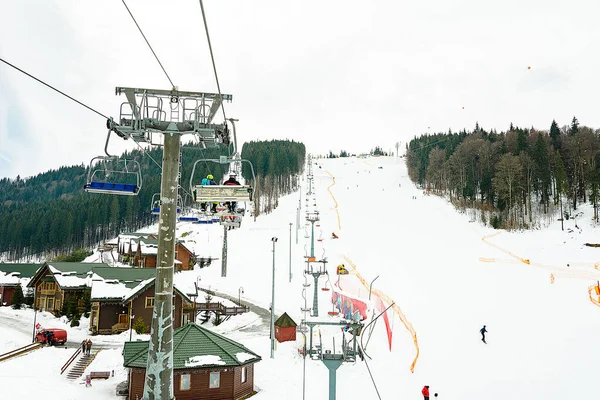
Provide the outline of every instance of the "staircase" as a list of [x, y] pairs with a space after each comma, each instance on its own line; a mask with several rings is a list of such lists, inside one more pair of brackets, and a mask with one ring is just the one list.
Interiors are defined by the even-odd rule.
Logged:
[[73, 380], [81, 377], [86, 368], [92, 363], [96, 356], [101, 350], [100, 348], [96, 351], [91, 351], [89, 355], [83, 354], [75, 364], [69, 371], [67, 374], [67, 379]]

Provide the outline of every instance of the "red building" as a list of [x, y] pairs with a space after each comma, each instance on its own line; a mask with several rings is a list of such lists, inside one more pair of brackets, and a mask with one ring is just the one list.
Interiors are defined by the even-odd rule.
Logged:
[[274, 322], [275, 328], [275, 339], [279, 342], [292, 341], [296, 341], [296, 327], [297, 325], [286, 312]]

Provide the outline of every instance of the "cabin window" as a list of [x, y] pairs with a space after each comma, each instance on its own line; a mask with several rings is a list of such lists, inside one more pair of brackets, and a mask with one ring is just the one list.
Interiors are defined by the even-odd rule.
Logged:
[[191, 375], [189, 374], [181, 374], [180, 377], [180, 390], [183, 391], [187, 391], [191, 390]]
[[210, 375], [209, 388], [220, 388], [220, 372], [210, 372]]
[[48, 298], [47, 302], [47, 306], [48, 310], [54, 310], [54, 299], [52, 298]]
[[241, 370], [241, 383], [245, 383], [247, 380], [247, 374], [246, 367], [242, 367]]
[[150, 308], [154, 307], [154, 297], [146, 297], [145, 302], [145, 306], [146, 308]]

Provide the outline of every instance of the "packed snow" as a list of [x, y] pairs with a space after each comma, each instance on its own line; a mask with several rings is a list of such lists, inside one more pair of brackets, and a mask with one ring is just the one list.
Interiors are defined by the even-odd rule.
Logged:
[[[312, 276], [304, 277], [304, 256], [311, 252], [310, 227], [304, 220], [307, 209], [320, 211], [320, 220], [315, 229], [315, 257], [327, 260], [328, 275], [321, 277], [318, 285], [319, 317], [306, 317], [312, 321], [337, 321], [326, 312], [332, 311], [331, 292], [320, 289], [338, 281], [335, 267], [344, 262], [351, 274], [339, 278], [340, 285], [353, 297], [368, 301], [371, 282], [373, 299], [391, 299], [395, 306], [387, 312], [393, 332], [391, 351], [383, 322], [378, 319], [371, 337], [363, 331], [362, 338], [369, 358], [342, 365], [337, 371], [337, 397], [347, 399], [398, 399], [421, 399], [421, 388], [426, 385], [442, 399], [531, 399], [558, 400], [590, 397], [596, 381], [596, 361], [600, 356], [600, 346], [596, 345], [600, 324], [600, 309], [597, 295], [589, 289], [600, 279], [600, 249], [583, 245], [599, 239], [600, 228], [592, 222], [590, 206], [580, 206], [578, 218], [565, 221], [565, 232], [555, 216], [549, 226], [535, 231], [507, 232], [486, 227], [454, 209], [445, 199], [426, 194], [409, 181], [403, 159], [390, 157], [321, 159], [313, 166], [315, 195], [306, 198], [307, 181], [305, 176], [302, 190], [280, 199], [278, 208], [270, 214], [244, 218], [241, 228], [229, 232], [227, 278], [221, 278], [222, 226], [178, 223], [178, 234], [197, 255], [219, 257], [210, 266], [175, 276], [192, 291], [194, 284], [228, 296], [217, 301], [250, 303], [254, 311], [229, 319], [217, 327], [209, 323], [202, 325], [240, 343], [263, 357], [255, 366], [255, 399], [303, 398], [303, 366], [305, 360], [305, 399], [328, 399], [328, 370], [321, 361], [299, 356], [305, 335], [299, 331], [295, 342], [277, 343], [271, 360], [269, 333], [273, 259], [275, 263], [275, 314], [288, 313], [299, 326], [305, 315], [300, 308], [312, 307], [314, 282]], [[148, 336], [129, 331], [113, 336], [92, 336], [93, 343], [103, 349], [87, 371], [114, 371], [114, 376], [87, 389], [80, 379], [73, 382], [60, 375], [61, 366], [88, 335], [89, 320], [82, 318], [80, 327], [70, 328], [64, 319], [57, 319], [46, 313], [37, 313], [36, 320], [46, 327], [66, 328], [70, 334], [67, 348], [43, 348], [0, 364], [0, 383], [7, 398], [82, 399], [115, 399], [115, 386], [128, 377], [121, 355], [122, 343], [127, 340], [147, 340]], [[0, 307], [0, 353], [31, 343], [34, 312]], [[320, 326], [313, 331], [313, 345], [322, 343], [323, 349], [338, 353], [343, 334], [340, 327]], [[482, 342], [479, 331], [484, 324], [487, 328], [486, 344]], [[302, 220], [296, 231], [296, 210], [300, 204]], [[311, 285], [302, 296], [305, 282]], [[156, 224], [146, 230], [158, 231]], [[333, 231], [340, 239], [331, 239]]]
[[220, 356], [212, 355], [207, 355], [203, 356], [198, 356], [190, 357], [185, 363], [185, 367], [193, 367], [205, 365], [225, 365], [225, 362], [221, 360]]

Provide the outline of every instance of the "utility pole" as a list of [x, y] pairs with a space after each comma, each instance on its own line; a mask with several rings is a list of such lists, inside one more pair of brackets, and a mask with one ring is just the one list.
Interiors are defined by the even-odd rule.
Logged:
[[289, 281], [290, 283], [292, 279], [292, 275], [291, 264], [292, 266], [291, 259], [292, 241], [292, 231], [291, 233], [293, 223], [289, 223], [289, 266]]
[[274, 345], [275, 347], [274, 340], [275, 340], [274, 335], [274, 317], [275, 309], [274, 305], [275, 297], [275, 245], [278, 239], [277, 237], [272, 237], [273, 247], [273, 251], [272, 249], [273, 254], [272, 277], [272, 290], [271, 313], [271, 347], [270, 358], [274, 358]]

